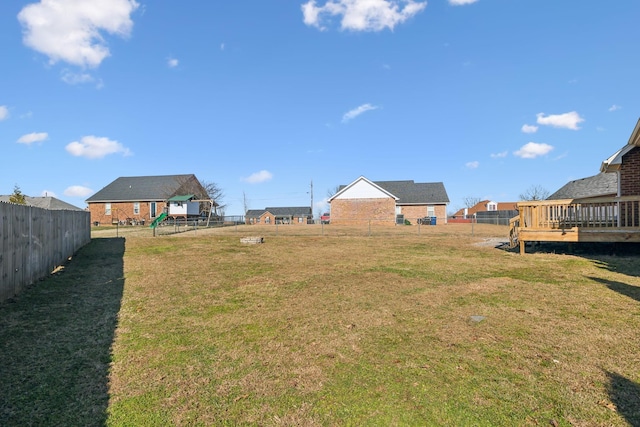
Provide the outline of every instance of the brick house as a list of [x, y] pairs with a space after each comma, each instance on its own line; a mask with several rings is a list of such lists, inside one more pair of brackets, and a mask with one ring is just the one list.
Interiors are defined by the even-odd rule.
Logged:
[[408, 220], [414, 225], [419, 218], [430, 217], [435, 217], [437, 225], [447, 223], [446, 211], [449, 199], [444, 186], [442, 182], [428, 183], [416, 183], [412, 180], [394, 181], [371, 181], [362, 176], [349, 184], [340, 187], [339, 191], [328, 200], [331, 212], [331, 224], [353, 224], [370, 222], [377, 224], [393, 225]]
[[150, 222], [164, 212], [169, 214], [169, 199], [174, 198], [172, 202], [181, 201], [188, 203], [195, 199], [208, 199], [207, 193], [193, 173], [180, 175], [121, 177], [112, 182], [86, 200], [91, 214], [91, 222], [95, 224], [109, 224], [121, 222], [129, 224]]
[[453, 217], [457, 219], [466, 219], [471, 217], [475, 214], [482, 212], [509, 211], [516, 211], [516, 202], [498, 202], [490, 200], [482, 200], [473, 206], [469, 208], [463, 208], [454, 213]]
[[312, 212], [311, 207], [307, 206], [308, 207], [269, 207], [259, 210], [248, 210], [245, 215], [245, 224], [268, 224], [299, 225], [308, 224], [312, 223]]
[[640, 195], [640, 120], [638, 120], [627, 144], [603, 162], [601, 166], [601, 172], [610, 173], [615, 173], [618, 183], [617, 196], [636, 196]]

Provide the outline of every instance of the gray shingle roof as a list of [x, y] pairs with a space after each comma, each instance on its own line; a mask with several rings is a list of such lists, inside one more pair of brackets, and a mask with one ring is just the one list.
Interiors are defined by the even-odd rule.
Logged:
[[444, 186], [443, 182], [427, 183], [416, 183], [412, 180], [404, 180], [400, 181], [375, 181], [374, 183], [398, 198], [397, 204], [414, 204], [437, 203], [449, 203], [449, 199]]
[[[449, 199], [445, 188], [443, 182], [425, 183], [416, 183], [412, 180], [399, 180], [397, 181], [372, 181], [372, 182], [393, 195], [398, 198], [397, 204], [424, 204], [431, 203], [436, 204], [445, 203], [449, 203]], [[347, 185], [340, 185], [337, 192], [342, 191]]]
[[265, 213], [265, 212], [269, 212], [275, 216], [290, 216], [294, 217], [307, 216], [312, 216], [312, 212], [311, 207], [307, 206], [305, 207], [268, 207], [264, 209], [257, 210], [248, 210], [245, 217], [258, 217]]
[[566, 184], [546, 199], [548, 200], [571, 199], [613, 195], [614, 197], [617, 193], [617, 173], [602, 173], [593, 176], [572, 181]]
[[[78, 207], [58, 199], [54, 197], [46, 196], [48, 197], [35, 197], [25, 196], [26, 205], [50, 210], [68, 210], [81, 211], [85, 210]], [[0, 202], [9, 203], [10, 195], [2, 195], [0, 198]]]
[[[175, 195], [185, 194], [200, 193], [204, 191], [194, 174], [184, 174], [182, 175], [147, 176], [131, 177], [120, 177], [87, 199], [87, 203], [94, 202], [140, 201], [164, 201]], [[204, 197], [204, 194], [197, 194], [198, 197]]]

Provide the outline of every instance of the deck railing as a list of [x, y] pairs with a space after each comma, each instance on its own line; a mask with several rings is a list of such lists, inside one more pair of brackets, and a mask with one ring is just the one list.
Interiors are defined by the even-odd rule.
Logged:
[[568, 229], [576, 227], [591, 229], [602, 228], [637, 228], [640, 224], [640, 196], [626, 196], [620, 197], [534, 201], [518, 202], [517, 207], [519, 211], [519, 227], [526, 229]]

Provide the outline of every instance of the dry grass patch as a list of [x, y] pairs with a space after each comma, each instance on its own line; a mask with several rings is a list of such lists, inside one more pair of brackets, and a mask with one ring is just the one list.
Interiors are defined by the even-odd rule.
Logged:
[[637, 294], [639, 271], [615, 273], [618, 258], [591, 259], [551, 254], [518, 255], [472, 244], [492, 235], [479, 226], [471, 237], [448, 227], [418, 235], [406, 235], [391, 228], [376, 238], [357, 236], [353, 229], [340, 236], [278, 235], [264, 226], [265, 244], [241, 245], [238, 232], [221, 231], [184, 238], [128, 239], [125, 260], [126, 287], [115, 344], [111, 381], [110, 424], [122, 426], [132, 413], [146, 422], [178, 424], [346, 425], [537, 425], [555, 421], [562, 425], [621, 425], [637, 422], [638, 398], [619, 402], [621, 394], [638, 391], [638, 342], [634, 332], [640, 324], [640, 299], [611, 289], [606, 283], [622, 283]]
[[[128, 235], [123, 259], [124, 282], [108, 377], [107, 425], [454, 425], [492, 426], [533, 425], [619, 426], [640, 424], [640, 343], [636, 336], [640, 321], [640, 264], [635, 257], [619, 257], [594, 253], [577, 256], [538, 252], [524, 256], [475, 244], [503, 234], [505, 227], [478, 226], [472, 231], [466, 226], [423, 227], [419, 235], [413, 227], [377, 228], [371, 237], [361, 228], [332, 228], [332, 234], [318, 235], [319, 228], [289, 227], [288, 233], [263, 226], [210, 230], [156, 238]], [[97, 280], [99, 264], [84, 261], [82, 278], [87, 284]], [[265, 237], [265, 244], [242, 245], [239, 238], [258, 234]], [[39, 306], [43, 317], [57, 307]]]

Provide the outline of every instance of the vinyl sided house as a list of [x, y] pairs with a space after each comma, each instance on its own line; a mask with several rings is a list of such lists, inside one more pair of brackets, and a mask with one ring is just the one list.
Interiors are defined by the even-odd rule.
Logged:
[[245, 224], [267, 224], [303, 225], [312, 223], [312, 212], [311, 207], [308, 206], [304, 207], [269, 207], [259, 210], [247, 210], [245, 217]]
[[443, 224], [447, 222], [446, 212], [449, 201], [443, 182], [427, 183], [416, 183], [412, 180], [394, 181], [371, 181], [362, 176], [346, 186], [341, 186], [339, 191], [329, 199], [331, 211], [331, 224], [353, 225], [359, 223], [369, 223], [391, 225], [402, 223], [407, 220], [414, 224], [420, 219], [426, 217], [436, 217], [436, 224]]
[[519, 244], [521, 253], [525, 254], [526, 242], [547, 241], [572, 242], [640, 242], [640, 119], [636, 125], [626, 145], [602, 162], [600, 174], [580, 180], [571, 181], [547, 199], [543, 201], [518, 202], [519, 215], [511, 220], [510, 242], [513, 247]]
[[129, 224], [151, 222], [163, 213], [169, 216], [180, 217], [199, 214], [199, 200], [207, 200], [207, 194], [197, 178], [192, 174], [179, 175], [120, 177], [115, 180], [86, 200], [91, 214], [91, 222], [95, 224], [101, 224], [124, 223]]

